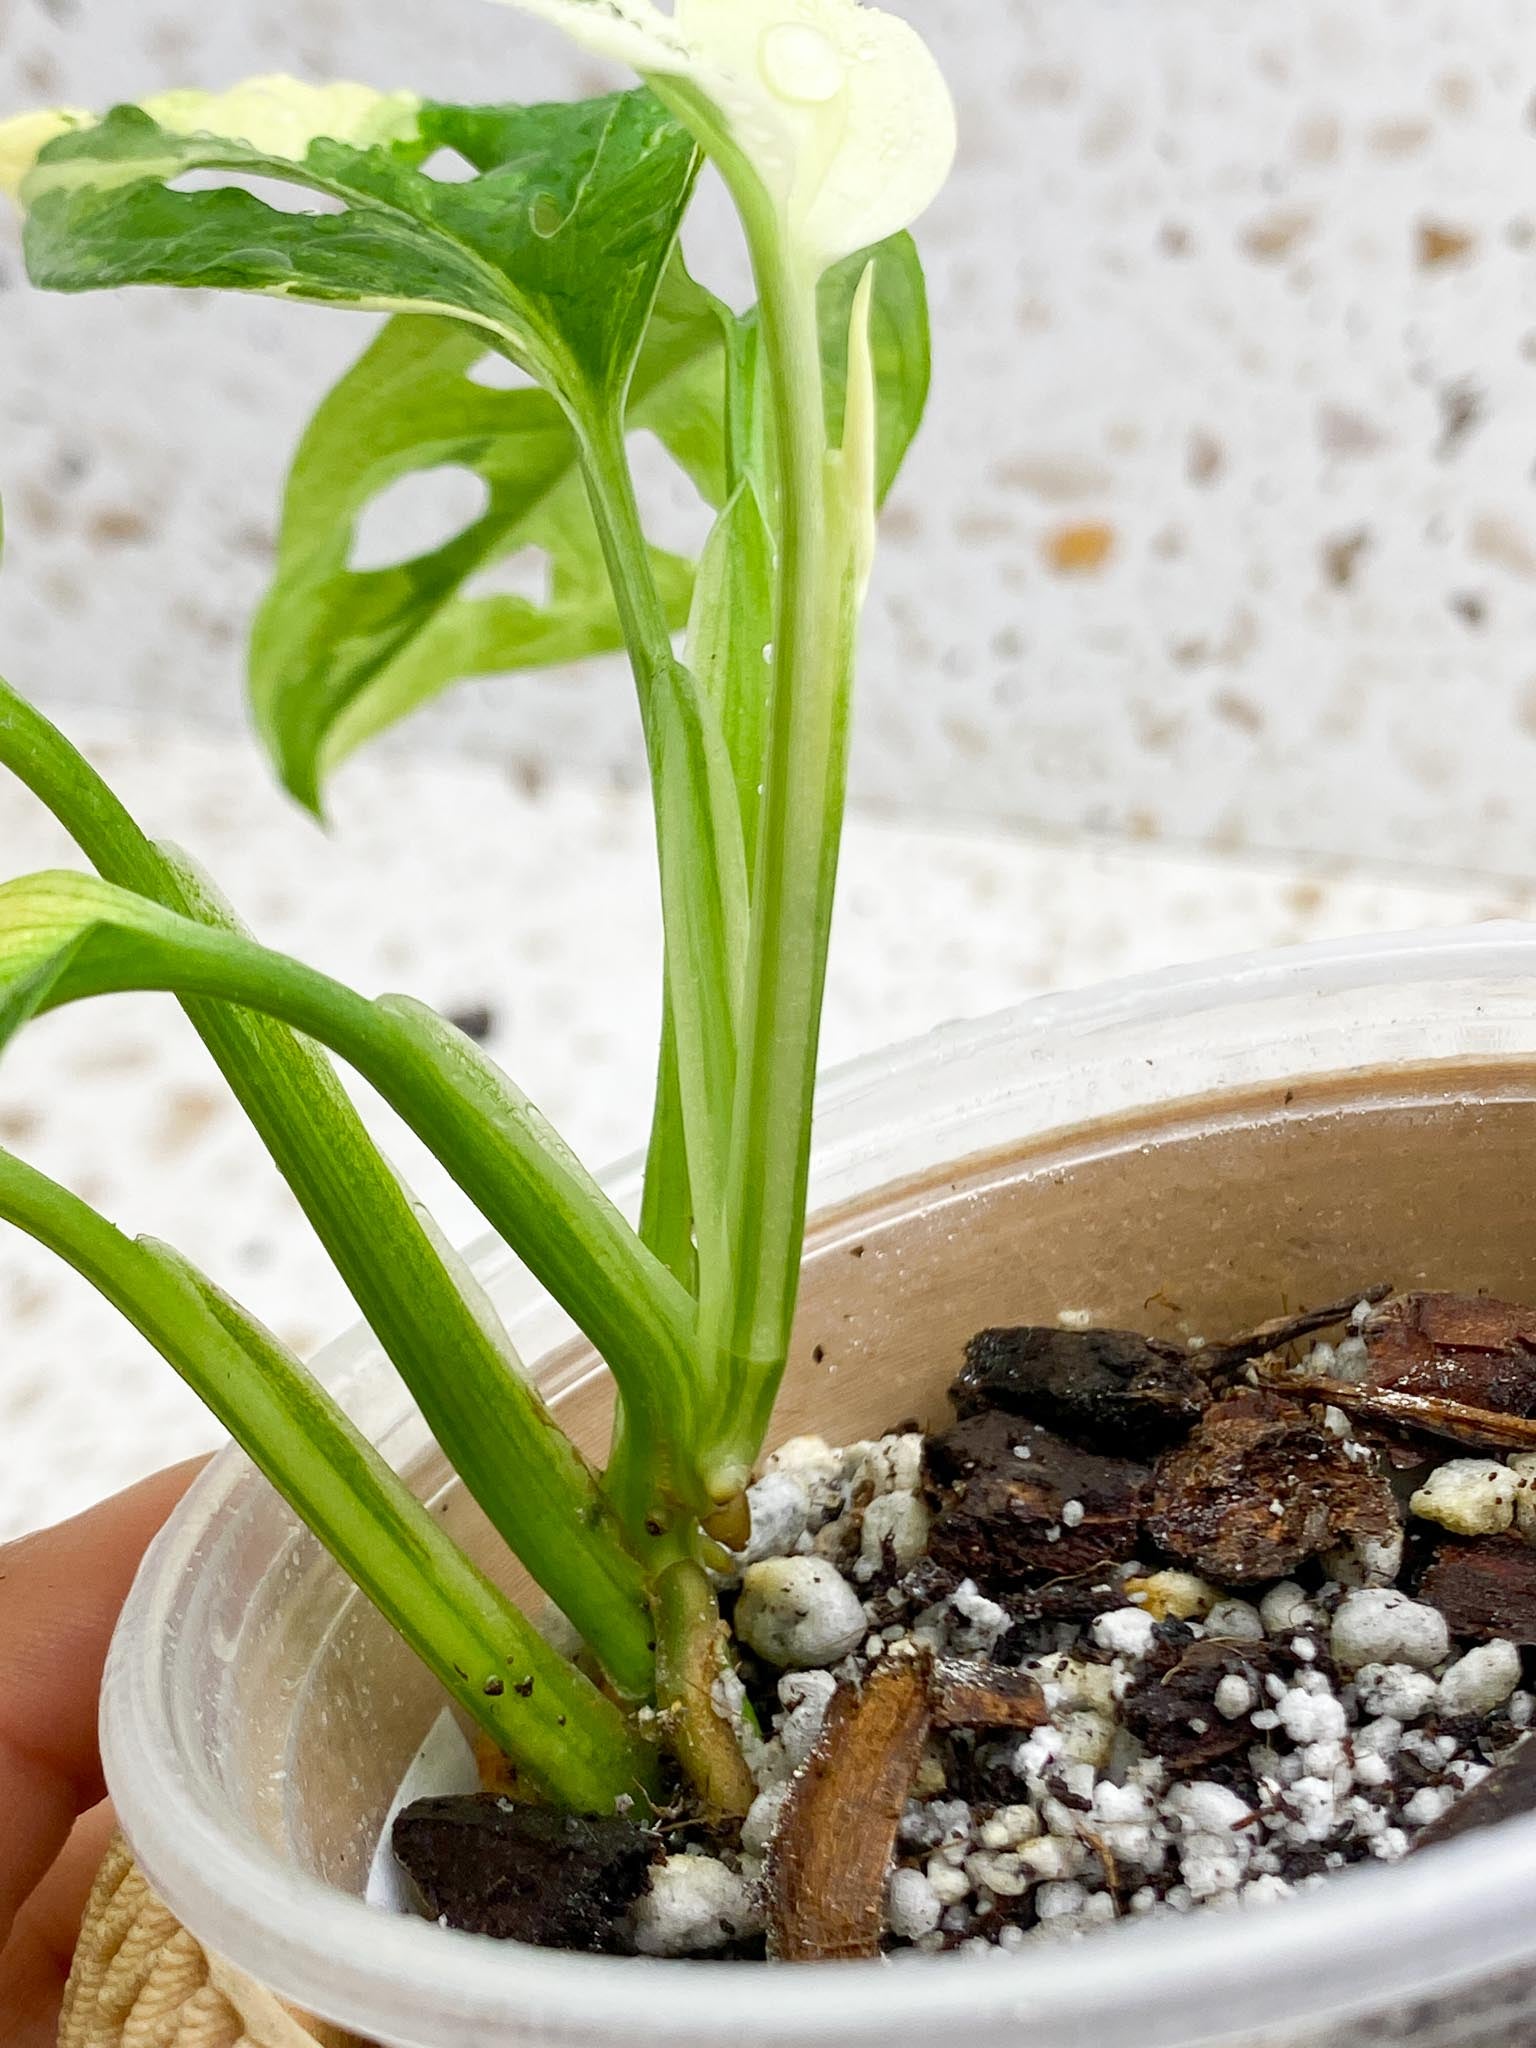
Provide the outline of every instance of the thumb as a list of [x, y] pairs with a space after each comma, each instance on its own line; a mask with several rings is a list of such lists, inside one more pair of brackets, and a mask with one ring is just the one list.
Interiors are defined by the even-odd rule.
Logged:
[[8, 1821], [0, 1839], [0, 1949], [5, 1946], [16, 1912], [62, 1849], [76, 1817], [98, 1802], [103, 1792], [97, 1744], [97, 1709], [101, 1676], [112, 1629], [145, 1549], [200, 1467], [196, 1460], [156, 1476], [71, 1521], [0, 1548], [0, 1811]]

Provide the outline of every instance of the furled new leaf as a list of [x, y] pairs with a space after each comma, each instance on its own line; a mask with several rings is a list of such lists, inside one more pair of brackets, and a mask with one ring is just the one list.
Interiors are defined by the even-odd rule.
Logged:
[[855, 297], [866, 270], [873, 265], [869, 322], [870, 352], [877, 395], [878, 438], [875, 469], [877, 502], [885, 502], [922, 420], [931, 382], [930, 330], [925, 280], [916, 244], [904, 231], [837, 264], [822, 277], [818, 293], [824, 391], [829, 441], [835, 447], [842, 444], [848, 377], [848, 341]]
[[688, 637], [687, 664], [716, 708], [736, 782], [744, 850], [749, 872], [754, 855], [766, 732], [770, 644], [773, 636], [773, 539], [751, 476], [743, 476], [712, 529], [701, 558]]

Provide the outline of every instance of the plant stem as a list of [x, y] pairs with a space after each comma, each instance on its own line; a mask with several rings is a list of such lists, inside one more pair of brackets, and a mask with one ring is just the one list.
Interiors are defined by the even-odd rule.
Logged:
[[686, 1559], [669, 1566], [659, 1579], [657, 1595], [657, 1694], [659, 1706], [668, 1714], [670, 1743], [688, 1779], [712, 1816], [744, 1818], [757, 1793], [731, 1722], [718, 1710], [716, 1688], [728, 1672], [725, 1632], [710, 1582], [697, 1563]]
[[779, 470], [779, 580], [763, 796], [758, 829], [746, 993], [743, 1006], [729, 1188], [733, 1295], [722, 1347], [729, 1360], [719, 1402], [722, 1459], [761, 1438], [782, 1371], [798, 1287], [809, 1162], [811, 1113], [846, 773], [847, 708], [853, 642], [852, 570], [841, 525], [828, 515], [828, 464], [815, 279], [790, 265], [778, 227], [760, 194], [737, 191], [759, 288], [763, 343], [772, 391]]
[[170, 1252], [126, 1237], [78, 1198], [5, 1151], [0, 1151], [0, 1214], [73, 1265], [148, 1338], [212, 1410], [355, 1582], [543, 1796], [581, 1811], [610, 1812], [622, 1796], [643, 1797], [654, 1784], [654, 1763], [618, 1709], [541, 1639], [526, 1617], [479, 1573], [386, 1463], [282, 1346]]
[[[701, 1321], [718, 1324], [730, 1291], [725, 1192], [736, 1069], [735, 1033], [748, 920], [745, 856], [734, 775], [716, 712], [675, 657], [653, 577], [621, 431], [616, 420], [602, 427], [589, 426], [583, 442], [583, 471], [637, 685], [653, 787], [666, 946], [665, 985], [677, 1080], [677, 1098], [686, 1153], [686, 1180], [696, 1240]], [[650, 1207], [653, 1220], [670, 1207], [675, 1225], [680, 1173], [666, 1146], [671, 1115], [663, 1073], [649, 1167], [656, 1192]]]

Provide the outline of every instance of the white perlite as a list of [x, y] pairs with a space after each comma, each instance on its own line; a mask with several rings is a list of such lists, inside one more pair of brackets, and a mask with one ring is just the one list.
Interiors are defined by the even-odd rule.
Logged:
[[1404, 1550], [1404, 1531], [1400, 1527], [1389, 1536], [1382, 1538], [1351, 1534], [1342, 1545], [1324, 1553], [1321, 1561], [1324, 1569], [1333, 1580], [1343, 1586], [1390, 1586], [1395, 1582], [1402, 1567]]
[[1356, 1670], [1355, 1681], [1359, 1703], [1367, 1714], [1391, 1716], [1405, 1724], [1418, 1720], [1436, 1703], [1439, 1689], [1433, 1676], [1403, 1663], [1369, 1663]]
[[890, 1564], [901, 1570], [909, 1569], [925, 1552], [929, 1538], [930, 1516], [924, 1502], [912, 1492], [894, 1491], [875, 1496], [864, 1510], [860, 1527], [860, 1553], [854, 1576], [866, 1582]]
[[668, 1856], [652, 1872], [649, 1889], [634, 1906], [632, 1923], [635, 1946], [642, 1955], [678, 1956], [716, 1948], [760, 1930], [762, 1920], [754, 1892], [747, 1880], [715, 1857], [677, 1854]]
[[1229, 1673], [1220, 1680], [1215, 1690], [1214, 1701], [1217, 1712], [1225, 1719], [1234, 1720], [1251, 1711], [1255, 1703], [1255, 1692], [1248, 1680], [1237, 1673]]
[[1519, 1649], [1510, 1641], [1495, 1640], [1472, 1648], [1448, 1667], [1439, 1683], [1439, 1705], [1442, 1712], [1448, 1715], [1488, 1713], [1503, 1703], [1519, 1683], [1522, 1667]]
[[790, 1780], [786, 1778], [777, 1783], [771, 1784], [759, 1793], [748, 1812], [743, 1823], [741, 1837], [742, 1848], [749, 1854], [757, 1856], [766, 1855], [779, 1820], [782, 1806], [790, 1788]]
[[1265, 1629], [1259, 1610], [1249, 1602], [1239, 1599], [1223, 1599], [1212, 1608], [1205, 1619], [1206, 1638], [1240, 1641], [1258, 1641], [1264, 1639]]
[[972, 1580], [965, 1579], [949, 1598], [949, 1646], [956, 1654], [986, 1657], [990, 1654], [1010, 1624], [1007, 1610], [981, 1593]]
[[1275, 1701], [1274, 1710], [1279, 1724], [1293, 1742], [1300, 1744], [1319, 1742], [1338, 1742], [1344, 1735], [1348, 1726], [1344, 1706], [1330, 1693], [1314, 1693], [1297, 1687], [1286, 1691]]
[[787, 1675], [779, 1681], [777, 1692], [784, 1715], [778, 1726], [778, 1741], [781, 1746], [783, 1768], [791, 1773], [808, 1759], [819, 1737], [826, 1710], [836, 1689], [836, 1680], [823, 1669], [805, 1669]]
[[1130, 1606], [1112, 1610], [1096, 1617], [1091, 1626], [1092, 1639], [1100, 1649], [1138, 1661], [1144, 1659], [1154, 1640], [1156, 1617], [1144, 1607]]
[[1506, 1465], [1492, 1458], [1458, 1458], [1437, 1466], [1409, 1501], [1410, 1512], [1458, 1534], [1473, 1536], [1500, 1534], [1514, 1523], [1520, 1480]]
[[1302, 1588], [1294, 1582], [1285, 1580], [1268, 1589], [1260, 1601], [1258, 1610], [1266, 1633], [1273, 1637], [1287, 1636], [1316, 1624], [1318, 1617]]
[[866, 1634], [864, 1610], [855, 1590], [829, 1562], [815, 1557], [791, 1556], [757, 1562], [745, 1570], [735, 1618], [736, 1633], [766, 1661], [777, 1666], [797, 1669], [829, 1666], [858, 1647]]
[[943, 1909], [943, 1903], [927, 1876], [917, 1869], [897, 1868], [892, 1874], [889, 1882], [887, 1904], [887, 1920], [890, 1932], [899, 1938], [915, 1941], [937, 1928]]
[[746, 1490], [751, 1522], [749, 1541], [740, 1558], [744, 1564], [793, 1552], [811, 1520], [811, 1499], [806, 1483], [792, 1471], [771, 1469]]
[[1441, 1612], [1391, 1589], [1363, 1588], [1348, 1592], [1334, 1615], [1331, 1646], [1336, 1662], [1351, 1672], [1367, 1664], [1402, 1663], [1422, 1671], [1433, 1667], [1448, 1655], [1450, 1645], [1447, 1624]]

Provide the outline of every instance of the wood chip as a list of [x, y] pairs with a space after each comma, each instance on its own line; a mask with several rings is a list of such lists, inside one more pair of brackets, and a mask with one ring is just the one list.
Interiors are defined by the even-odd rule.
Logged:
[[1148, 1455], [1187, 1434], [1211, 1395], [1182, 1347], [1120, 1330], [1069, 1330], [1051, 1326], [982, 1329], [967, 1344], [965, 1368], [949, 1390], [957, 1415], [963, 1418], [987, 1408], [998, 1408], [1040, 1422], [1065, 1437], [1102, 1451]]
[[887, 1882], [902, 1814], [932, 1726], [934, 1712], [931, 1665], [925, 1658], [892, 1656], [878, 1663], [862, 1687], [842, 1683], [829, 1704], [816, 1748], [792, 1782], [769, 1850], [764, 1882], [770, 1959], [792, 1962], [875, 1957], [880, 1953]]
[[1443, 1543], [1419, 1583], [1418, 1597], [1441, 1610], [1454, 1636], [1504, 1640], [1536, 1646], [1536, 1551], [1517, 1537], [1485, 1537], [1469, 1541]]
[[1505, 1451], [1536, 1450], [1536, 1420], [1475, 1407], [1436, 1396], [1363, 1386], [1331, 1379], [1288, 1376], [1276, 1383], [1295, 1395], [1335, 1405], [1353, 1418], [1450, 1440], [1474, 1448]]
[[1151, 1472], [1145, 1464], [1083, 1450], [1037, 1425], [992, 1409], [964, 1420], [928, 1442], [925, 1455], [930, 1498], [935, 1511], [929, 1555], [942, 1566], [981, 1584], [1017, 1585], [1042, 1576], [1056, 1579], [1135, 1556], [1142, 1518], [1151, 1500]]
[[1149, 1534], [1172, 1557], [1218, 1583], [1234, 1585], [1284, 1578], [1299, 1564], [1353, 1534], [1383, 1539], [1397, 1530], [1398, 1514], [1390, 1488], [1371, 1464], [1356, 1463], [1306, 1406], [1274, 1391], [1238, 1394], [1210, 1408], [1188, 1443], [1164, 1455], [1156, 1467], [1153, 1507], [1146, 1521]]
[[1362, 1328], [1369, 1361], [1367, 1385], [1376, 1390], [1416, 1395], [1469, 1408], [1528, 1418], [1536, 1414], [1536, 1310], [1490, 1297], [1444, 1293], [1401, 1294], [1382, 1304]]
[[935, 1661], [932, 1672], [933, 1725], [940, 1730], [967, 1729], [1034, 1729], [1049, 1720], [1043, 1693], [1037, 1681], [1021, 1670], [988, 1662], [942, 1658]]

